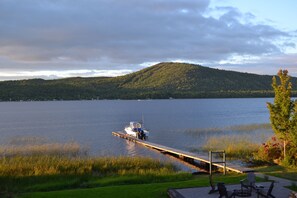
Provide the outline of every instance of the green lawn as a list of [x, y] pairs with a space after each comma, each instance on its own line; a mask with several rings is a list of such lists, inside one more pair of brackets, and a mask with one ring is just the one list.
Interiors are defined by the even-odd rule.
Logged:
[[[26, 188], [26, 192], [14, 194], [21, 198], [42, 197], [46, 198], [57, 197], [81, 197], [85, 198], [100, 197], [127, 197], [131, 198], [136, 197], [146, 198], [157, 197], [167, 197], [167, 190], [170, 188], [181, 188], [198, 187], [209, 186], [209, 179], [208, 175], [201, 175], [195, 176], [185, 173], [177, 173], [177, 174], [159, 178], [147, 176], [136, 176], [138, 175], [130, 176], [127, 175], [123, 176], [112, 176], [100, 178], [93, 177], [83, 181], [82, 179], [77, 182], [77, 186], [65, 186], [67, 179], [65, 179], [63, 184], [63, 179], [57, 180], [55, 184], [54, 180], [53, 180], [39, 184], [35, 183], [30, 189]], [[221, 174], [214, 175], [213, 179], [215, 183], [219, 182], [223, 182], [227, 184], [238, 184], [240, 180], [247, 176], [244, 174], [240, 174], [230, 173], [225, 176]], [[275, 166], [267, 167], [258, 168], [258, 170], [275, 176], [280, 175], [284, 172], [283, 167]], [[285, 169], [285, 177], [293, 178], [296, 173], [292, 170]], [[296, 186], [294, 186], [289, 188], [296, 191]], [[51, 184], [55, 190], [51, 191]]]
[[278, 165], [274, 165], [276, 166], [268, 166], [256, 168], [256, 170], [267, 175], [269, 175], [274, 176], [291, 180], [296, 181], [297, 181], [297, 168], [289, 168]]
[[173, 187], [191, 187], [199, 185], [196, 180], [192, 180], [188, 181], [184, 181], [174, 182], [162, 183], [144, 184], [140, 184], [113, 186], [85, 189], [65, 190], [61, 191], [45, 192], [33, 193], [25, 194], [18, 197], [22, 197], [60, 197], [81, 197], [85, 198], [86, 197], [90, 198], [94, 197], [131, 197], [144, 197], [142, 198], [149, 197], [166, 197], [166, 192], [168, 188]]
[[[193, 176], [192, 178], [185, 181], [176, 181], [155, 183], [139, 184], [134, 184], [114, 185], [96, 188], [82, 189], [65, 190], [46, 192], [37, 192], [20, 194], [17, 196], [22, 198], [29, 197], [45, 197], [43, 198], [52, 197], [81, 197], [85, 198], [99, 197], [127, 197], [131, 198], [136, 197], [148, 198], [155, 197], [167, 197], [167, 188], [181, 188], [196, 187], [209, 186], [209, 179], [207, 175], [201, 175], [199, 176]], [[246, 176], [242, 174], [231, 174], [226, 176], [219, 175], [214, 177], [215, 182], [235, 183], [239, 183], [240, 180]]]
[[194, 179], [192, 175], [188, 173], [173, 173], [166, 175], [127, 175], [103, 176], [81, 175], [82, 176], [77, 175], [71, 176], [64, 175], [50, 176], [40, 176], [18, 177], [0, 177], [0, 182], [2, 191], [0, 189], [0, 192], [11, 192], [15, 194], [18, 193], [31, 192], [35, 192], [56, 191], [69, 189], [103, 187], [109, 186], [128, 185], [138, 184], [157, 183], [177, 181], [182, 181]]
[[290, 189], [296, 192], [297, 192], [297, 186], [289, 186], [291, 187], [287, 187]]

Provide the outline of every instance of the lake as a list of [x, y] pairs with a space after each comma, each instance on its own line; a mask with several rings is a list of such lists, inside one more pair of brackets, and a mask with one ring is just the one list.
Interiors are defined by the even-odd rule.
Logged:
[[150, 156], [159, 158], [160, 154], [156, 152], [111, 135], [111, 131], [121, 131], [131, 121], [140, 121], [144, 116], [145, 128], [150, 129], [150, 134], [149, 141], [184, 150], [190, 150], [194, 148], [200, 148], [208, 137], [229, 134], [243, 134], [252, 137], [256, 141], [263, 141], [272, 134], [272, 130], [266, 130], [255, 128], [250, 131], [244, 130], [239, 130], [244, 126], [256, 126], [260, 124], [269, 123], [269, 114], [266, 104], [267, 101], [272, 102], [272, 98], [254, 98], [250, 99], [194, 99], [150, 100], [105, 100], [83, 101], [58, 101], [36, 102], [1, 102], [0, 105], [0, 144], [10, 144], [15, 138], [24, 137], [40, 137], [52, 142], [65, 142], [74, 141], [89, 148], [91, 155], [106, 156], [110, 156], [127, 155], [131, 156], [140, 155]]

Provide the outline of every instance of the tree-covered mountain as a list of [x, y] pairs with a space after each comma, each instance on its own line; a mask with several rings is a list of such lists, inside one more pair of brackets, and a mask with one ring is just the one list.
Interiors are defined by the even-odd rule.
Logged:
[[[244, 73], [214, 69], [197, 65], [182, 63], [160, 63], [158, 64], [130, 74], [118, 77], [70, 78], [55, 80], [46, 80], [38, 79], [0, 82], [0, 100], [4, 101], [15, 100], [63, 100], [96, 99], [135, 99], [158, 98], [203, 98], [234, 97], [265, 97], [274, 96], [271, 88], [272, 76], [266, 75], [260, 75]], [[297, 90], [297, 78], [292, 78], [293, 87]]]

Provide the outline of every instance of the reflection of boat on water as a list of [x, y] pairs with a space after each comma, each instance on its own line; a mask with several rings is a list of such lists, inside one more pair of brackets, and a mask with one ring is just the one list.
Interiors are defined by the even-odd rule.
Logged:
[[136, 147], [137, 146], [134, 142], [128, 141], [127, 140], [126, 148], [128, 156], [135, 156], [139, 155], [138, 150]]
[[125, 127], [125, 132], [129, 135], [130, 135], [139, 139], [146, 140], [147, 140], [149, 135], [149, 131], [145, 130], [139, 122], [130, 122], [130, 125]]

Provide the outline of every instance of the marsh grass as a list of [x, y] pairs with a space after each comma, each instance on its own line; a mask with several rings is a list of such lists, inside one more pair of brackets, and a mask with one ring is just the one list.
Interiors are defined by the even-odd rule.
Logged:
[[258, 124], [238, 125], [220, 128], [205, 128], [189, 129], [185, 131], [186, 134], [195, 137], [199, 139], [204, 139], [201, 142], [201, 146], [197, 148], [190, 148], [190, 150], [194, 151], [225, 150], [227, 158], [232, 159], [246, 160], [250, 161], [253, 157], [253, 153], [258, 150], [261, 143], [273, 132], [269, 123], [263, 124]]
[[7, 157], [2, 157], [0, 161], [0, 176], [11, 176], [15, 177], [24, 176], [34, 176], [57, 175], [94, 175], [98, 176], [113, 175], [128, 175], [132, 174], [143, 175], [152, 174], [154, 175], [171, 173], [176, 171], [176, 168], [170, 164], [161, 163], [160, 161], [149, 158], [139, 157], [104, 157], [98, 158], [92, 157], [68, 157], [62, 154], [54, 155], [38, 155], [24, 156], [20, 155]]
[[253, 142], [251, 138], [247, 136], [238, 135], [234, 135], [228, 136], [230, 135], [223, 135], [225, 136], [211, 137], [209, 138], [205, 144], [202, 149], [205, 151], [214, 150], [225, 150], [227, 158], [229, 158], [234, 159], [234, 158], [246, 160], [250, 159], [253, 155], [254, 152], [257, 151], [260, 145]]
[[164, 181], [169, 181], [184, 178], [190, 178], [191, 174], [182, 175], [177, 172], [177, 168], [173, 165], [168, 163], [164, 163], [158, 160], [142, 157], [88, 157], [86, 148], [81, 146], [77, 143], [73, 142], [67, 143], [53, 143], [41, 142], [39, 139], [31, 138], [20, 139], [8, 145], [4, 145], [0, 146], [0, 197], [3, 192], [7, 194], [11, 193], [20, 192], [44, 191], [77, 188], [85, 188], [116, 184], [131, 183], [146, 183]]
[[50, 143], [30, 145], [29, 144], [25, 145], [8, 145], [0, 146], [0, 156], [4, 157], [25, 156], [39, 156], [43, 155], [62, 156], [70, 156], [74, 157], [79, 156], [83, 156], [87, 155], [88, 151], [88, 149], [79, 145], [79, 144], [75, 142], [71, 142], [69, 143]]
[[102, 186], [127, 184], [146, 183], [160, 182], [176, 180], [183, 180], [191, 178], [191, 174], [187, 173], [178, 173], [176, 168], [173, 164], [164, 163], [150, 158], [136, 157], [118, 157], [90, 158], [86, 157], [82, 158], [78, 157], [50, 156], [18, 156], [2, 158], [0, 161], [0, 192], [21, 192], [46, 191], [66, 189], [77, 188], [88, 188]]
[[6, 145], [0, 145], [0, 157], [4, 157], [25, 156], [39, 156], [43, 155], [62, 156], [74, 157], [83, 156], [87, 156], [89, 149], [86, 147], [81, 145], [74, 141], [67, 142], [65, 143], [53, 142], [43, 137], [39, 136], [15, 136], [8, 140]]
[[250, 131], [263, 130], [272, 130], [271, 125], [270, 123], [266, 123], [262, 124], [256, 124], [242, 125], [238, 125], [227, 127], [226, 129], [233, 131], [241, 131], [246, 132]]
[[44, 144], [49, 142], [49, 140], [43, 137], [39, 136], [15, 136], [8, 140], [9, 145], [31, 145]]
[[271, 129], [271, 125], [269, 123], [265, 123], [263, 124], [257, 124], [239, 125], [231, 126], [227, 127], [217, 128], [216, 127], [212, 128], [204, 128], [188, 129], [184, 132], [187, 134], [192, 135], [198, 135], [210, 133], [214, 133], [231, 132], [248, 132], [260, 130], [267, 131], [273, 130]]

